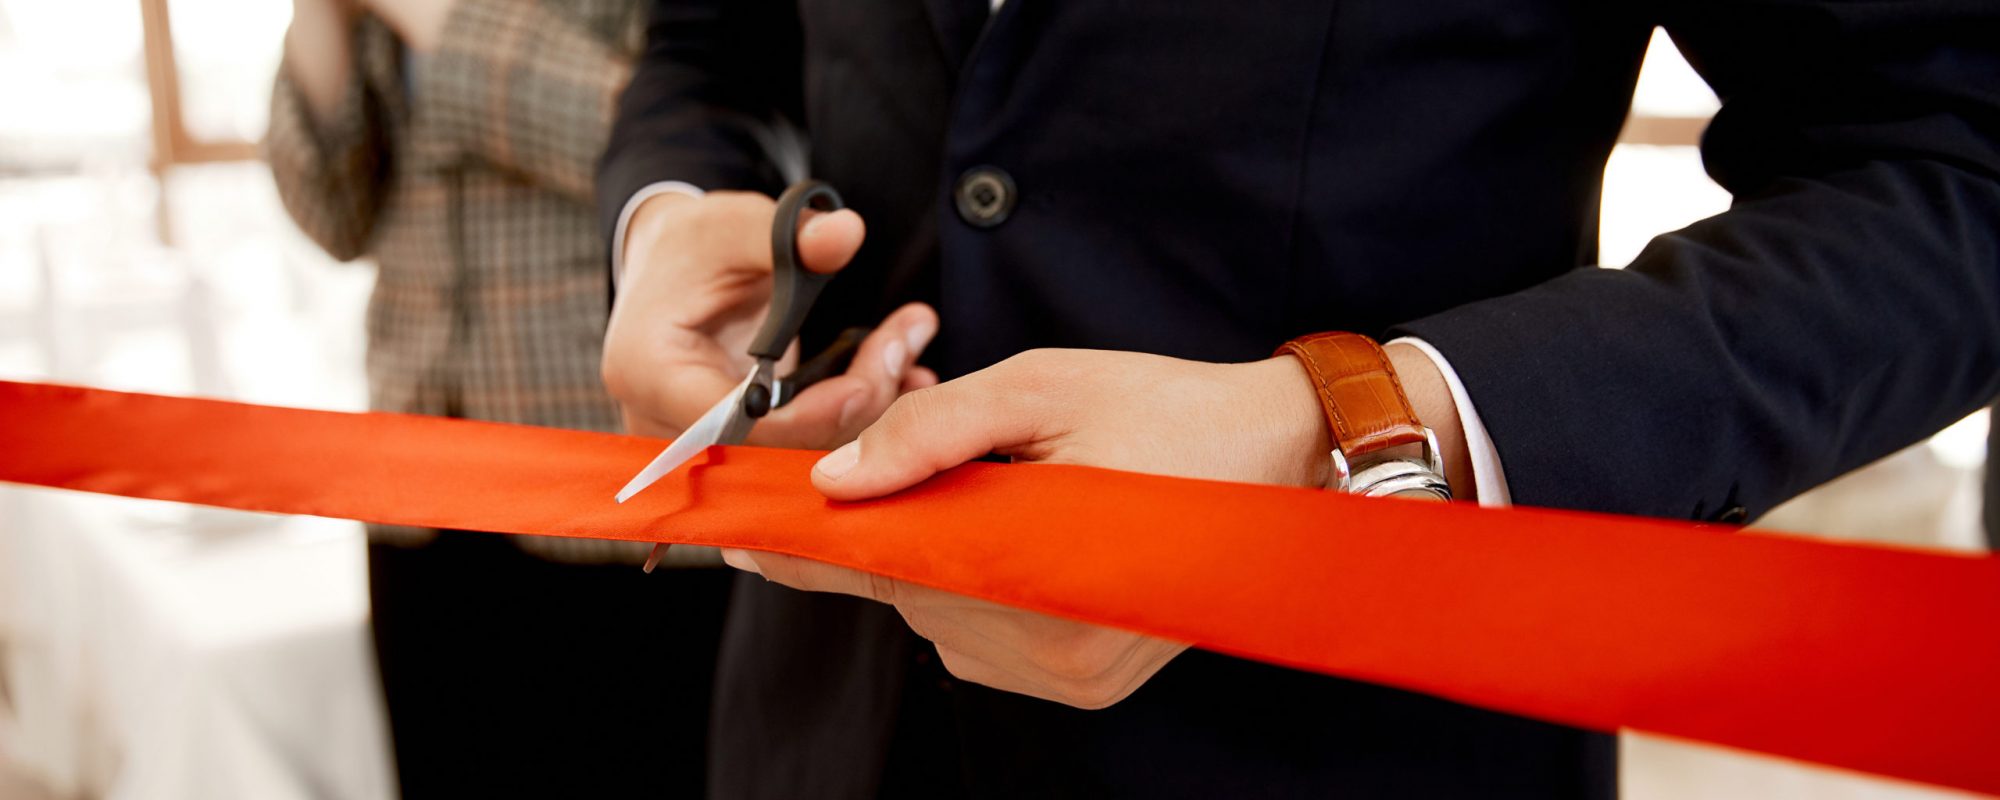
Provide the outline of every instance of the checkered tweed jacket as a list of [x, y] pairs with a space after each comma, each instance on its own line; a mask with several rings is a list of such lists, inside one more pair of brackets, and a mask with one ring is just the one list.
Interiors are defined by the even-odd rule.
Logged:
[[[607, 260], [592, 197], [594, 173], [622, 90], [642, 42], [643, 8], [637, 0], [459, 0], [434, 52], [413, 58], [381, 21], [364, 16], [355, 34], [354, 75], [336, 114], [315, 120], [284, 63], [277, 76], [265, 149], [281, 198], [298, 225], [337, 259], [373, 258], [380, 271], [367, 312], [367, 367], [372, 405], [375, 409], [612, 432], [621, 422], [599, 379], [600, 348], [607, 319]], [[522, 548], [560, 560], [592, 562], [643, 560], [644, 547], [621, 543], [523, 537]], [[415, 544], [434, 532], [375, 526], [371, 538]]]

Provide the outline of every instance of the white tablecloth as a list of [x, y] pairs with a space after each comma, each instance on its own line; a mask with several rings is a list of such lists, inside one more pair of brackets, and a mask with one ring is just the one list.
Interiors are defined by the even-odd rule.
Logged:
[[368, 632], [364, 544], [358, 524], [340, 521], [270, 516], [0, 485], [0, 641], [15, 714], [5, 738], [10, 758], [58, 792], [121, 798], [257, 799], [393, 797], [394, 781], [382, 702]]

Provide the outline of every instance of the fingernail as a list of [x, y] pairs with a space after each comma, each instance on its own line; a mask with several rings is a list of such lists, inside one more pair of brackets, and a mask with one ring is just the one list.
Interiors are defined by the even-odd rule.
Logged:
[[815, 213], [804, 222], [800, 230], [800, 235], [805, 235], [810, 233], [826, 219], [828, 215], [825, 213]]
[[840, 447], [818, 461], [814, 470], [830, 480], [838, 480], [848, 473], [858, 463], [860, 446], [860, 441], [856, 440]]
[[905, 368], [908, 354], [908, 350], [903, 342], [892, 340], [883, 348], [883, 358], [886, 374], [892, 379], [900, 379]]
[[913, 325], [906, 331], [906, 335], [909, 351], [915, 353], [921, 353], [931, 340], [936, 332], [935, 326], [927, 320]]
[[863, 391], [857, 391], [844, 402], [841, 408], [839, 416], [839, 425], [843, 431], [851, 430], [858, 421], [867, 403], [867, 393]]
[[755, 574], [762, 575], [761, 570], [748, 551], [737, 549], [721, 549], [721, 556], [725, 563], [734, 568]]

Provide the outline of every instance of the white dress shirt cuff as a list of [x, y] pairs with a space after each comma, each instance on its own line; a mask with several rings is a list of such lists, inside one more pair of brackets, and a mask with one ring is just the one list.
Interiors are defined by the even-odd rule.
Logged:
[[1475, 487], [1480, 505], [1484, 507], [1503, 507], [1511, 504], [1511, 497], [1497, 450], [1464, 385], [1445, 357], [1426, 341], [1413, 337], [1401, 337], [1388, 344], [1406, 344], [1416, 348], [1432, 361], [1444, 377], [1457, 412], [1467, 446]]
[[705, 194], [703, 189], [682, 181], [659, 181], [647, 185], [633, 194], [623, 206], [614, 229], [610, 251], [613, 287], [614, 292], [623, 270], [625, 241], [629, 224], [639, 206], [647, 200], [662, 194], [676, 193], [698, 198]]

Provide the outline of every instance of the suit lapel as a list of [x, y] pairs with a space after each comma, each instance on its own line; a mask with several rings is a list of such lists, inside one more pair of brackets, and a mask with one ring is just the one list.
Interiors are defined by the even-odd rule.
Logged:
[[954, 74], [958, 71], [983, 30], [990, 12], [990, 0], [922, 0], [942, 55]]

